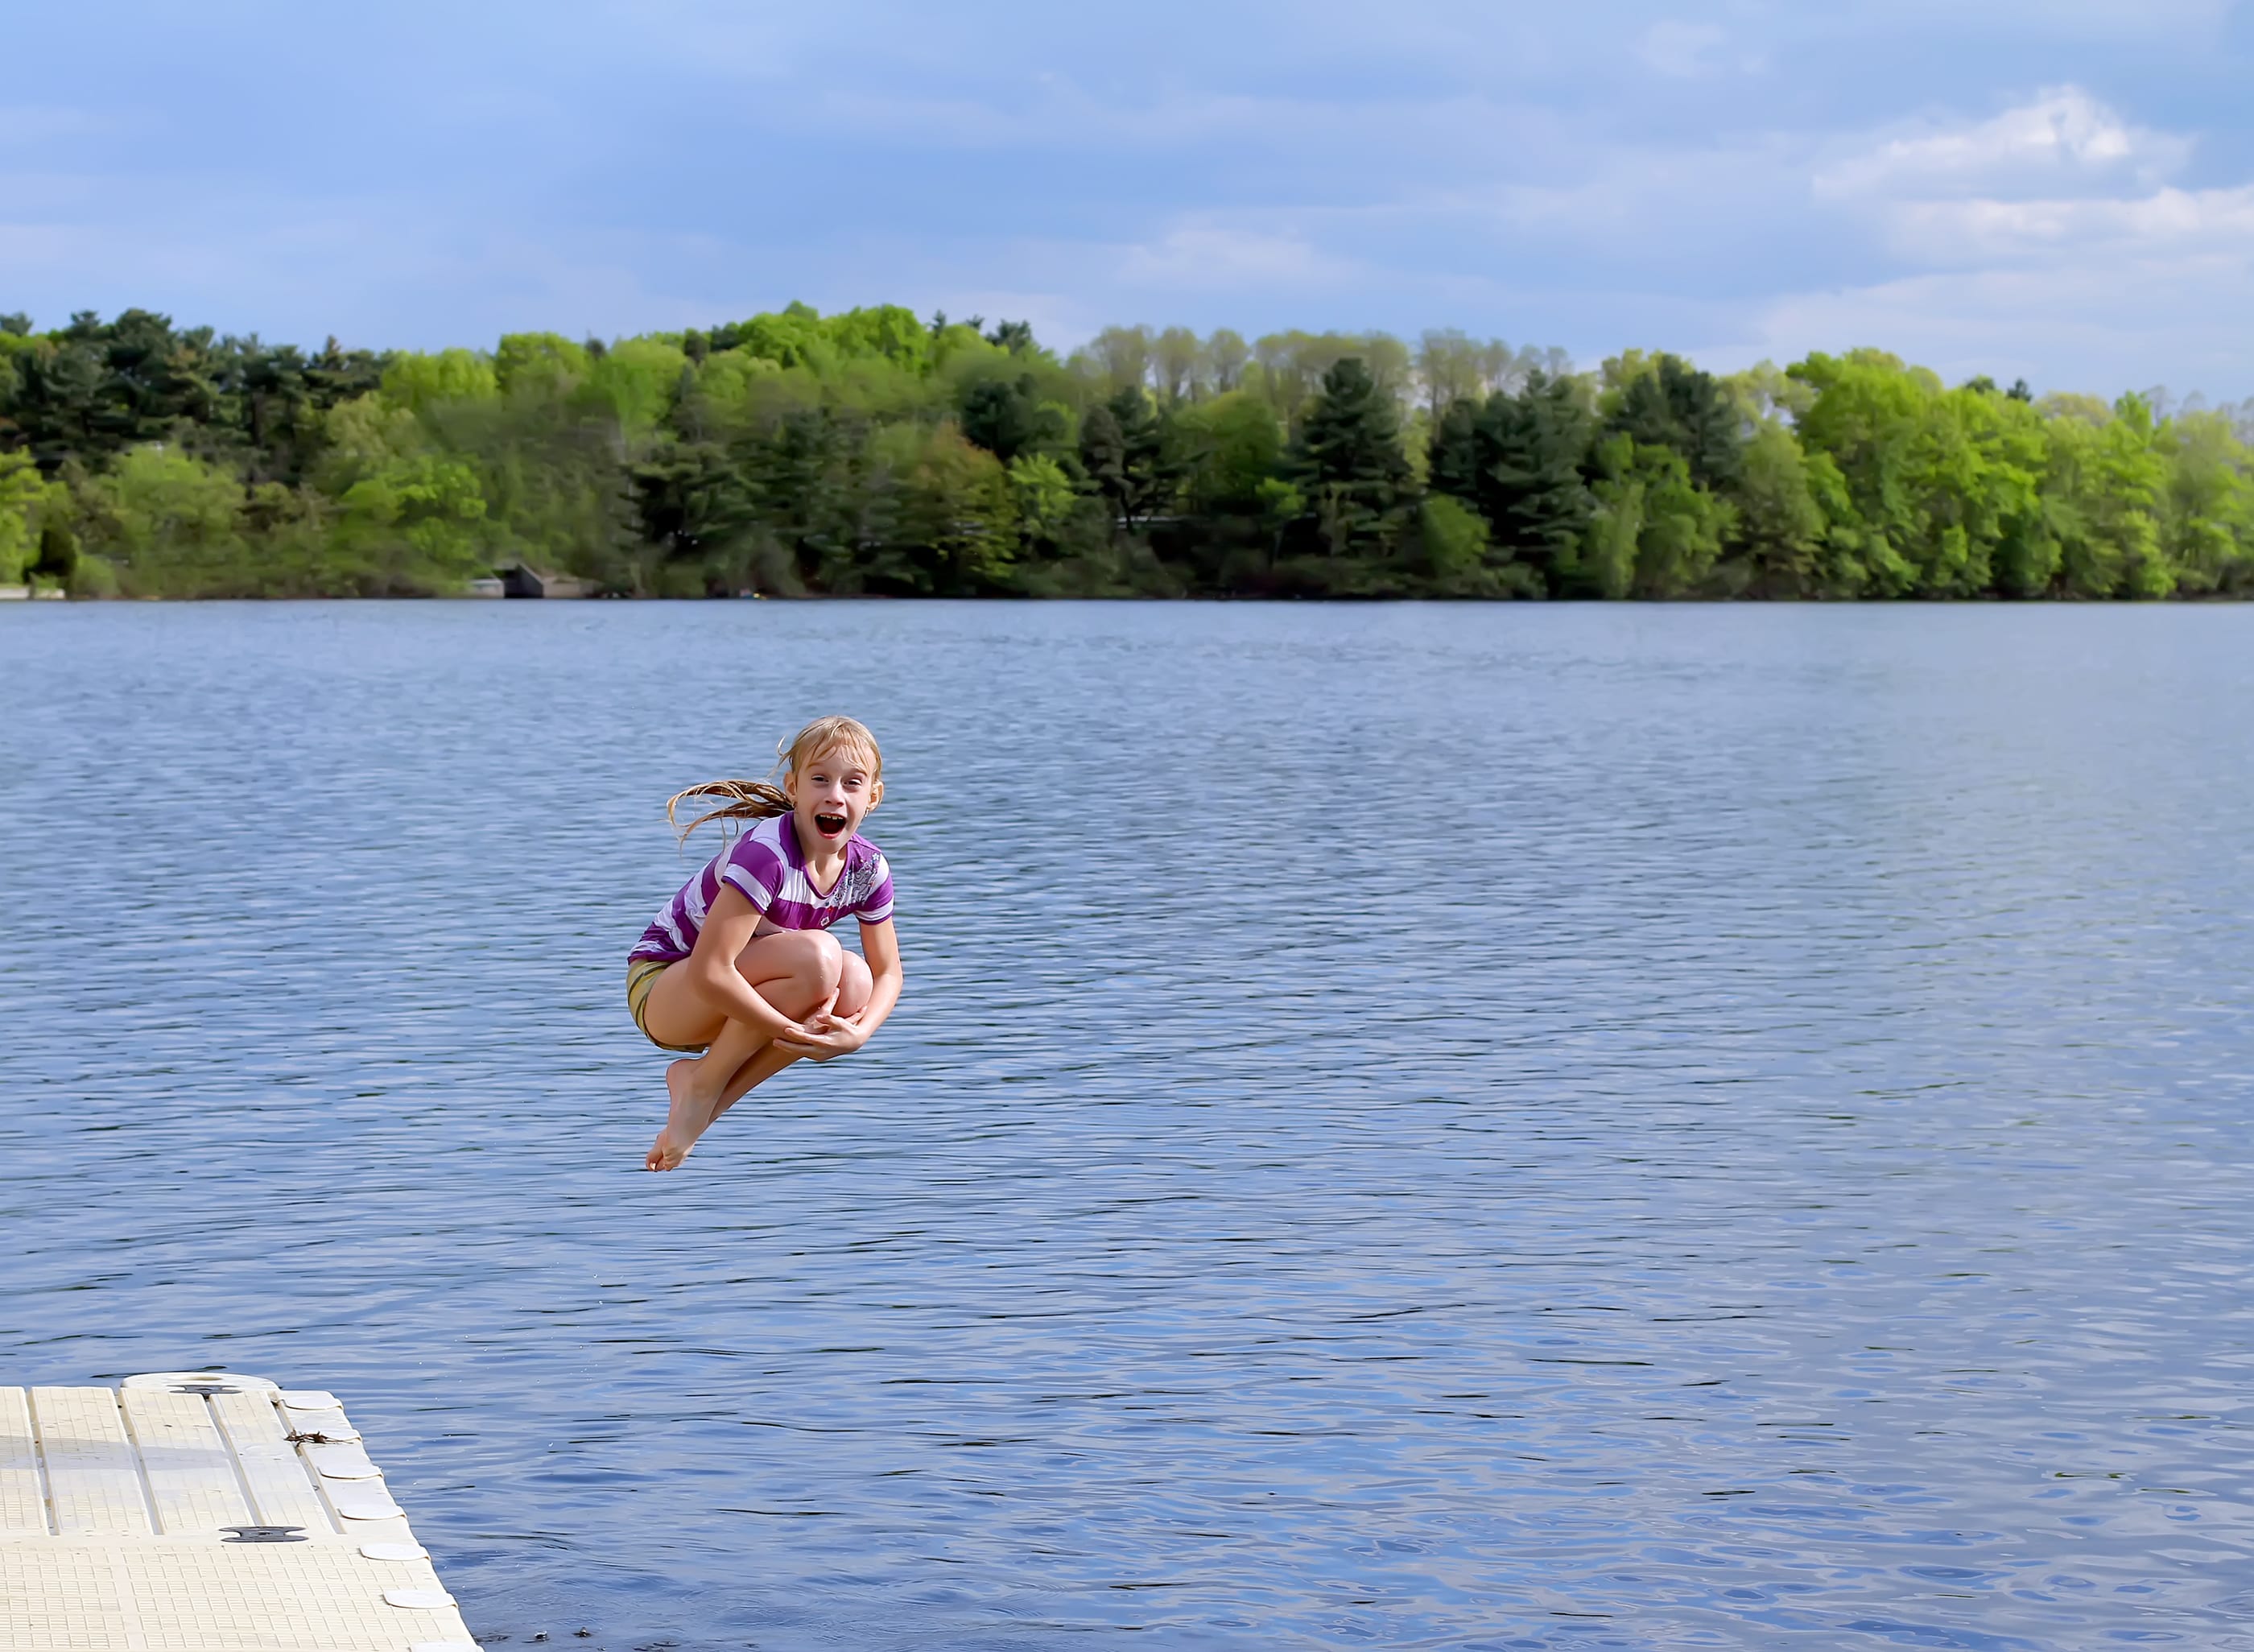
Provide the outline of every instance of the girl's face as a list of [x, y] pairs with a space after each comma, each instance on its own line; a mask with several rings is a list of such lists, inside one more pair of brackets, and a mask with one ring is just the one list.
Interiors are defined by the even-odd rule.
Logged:
[[803, 842], [818, 843], [826, 848], [841, 850], [882, 798], [882, 784], [872, 777], [864, 757], [849, 747], [833, 747], [789, 774], [788, 788]]

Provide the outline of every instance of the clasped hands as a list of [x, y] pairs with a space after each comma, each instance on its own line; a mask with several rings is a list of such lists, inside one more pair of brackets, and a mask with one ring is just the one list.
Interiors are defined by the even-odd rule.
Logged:
[[820, 1063], [853, 1052], [863, 1046], [868, 1036], [853, 1017], [840, 1017], [824, 1011], [794, 1025], [788, 1032], [777, 1037], [774, 1043], [792, 1054]]

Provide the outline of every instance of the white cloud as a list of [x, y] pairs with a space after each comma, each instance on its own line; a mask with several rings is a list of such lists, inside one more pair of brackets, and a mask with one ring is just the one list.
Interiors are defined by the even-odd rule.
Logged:
[[1968, 259], [2045, 258], [2125, 249], [2143, 257], [2205, 250], [2254, 254], [2254, 186], [2194, 192], [2170, 187], [2133, 198], [2008, 200], [1991, 199], [1908, 203], [1894, 213], [1897, 245], [1930, 262], [1959, 262]]
[[1818, 171], [1814, 182], [1818, 196], [1835, 200], [1872, 195], [1964, 194], [2026, 183], [2096, 182], [2129, 178], [2152, 183], [2180, 168], [2192, 146], [2187, 138], [2133, 126], [2078, 87], [2049, 89], [2034, 100], [1981, 122], [1936, 127], [1882, 139]]
[[1899, 273], [1829, 290], [1788, 293], [1754, 307], [1745, 336], [1713, 354], [1736, 360], [1874, 344], [1934, 367], [1944, 375], [2025, 376], [2045, 388], [2118, 388], [2169, 373], [2219, 393], [2243, 392], [2254, 383], [2254, 348], [2228, 320], [2254, 305], [2254, 185], [2190, 189], [2165, 181], [2188, 162], [2193, 144], [2185, 136], [2138, 126], [2078, 87], [2058, 87], [1990, 119], [1927, 124], [1846, 145], [1810, 179], [1814, 200], [1889, 252]]
[[2126, 262], [2215, 255], [2254, 259], [2254, 186], [2189, 189], [2162, 182], [2188, 159], [2192, 142], [2180, 135], [2138, 127], [2080, 88], [2065, 86], [1990, 119], [1875, 141], [1816, 174], [1816, 199], [1872, 225], [1897, 257], [1926, 270], [1993, 271], [2038, 260], [2058, 271], [2108, 268]]

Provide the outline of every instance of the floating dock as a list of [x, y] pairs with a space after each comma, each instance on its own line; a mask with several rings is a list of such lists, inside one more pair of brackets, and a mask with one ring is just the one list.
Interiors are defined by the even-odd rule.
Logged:
[[0, 1652], [477, 1652], [459, 1614], [334, 1396], [233, 1374], [192, 1372], [130, 1376], [121, 1387], [0, 1387]]

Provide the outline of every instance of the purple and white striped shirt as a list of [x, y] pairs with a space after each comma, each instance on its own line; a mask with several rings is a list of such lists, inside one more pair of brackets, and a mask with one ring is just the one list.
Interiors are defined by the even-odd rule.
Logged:
[[894, 891], [887, 861], [878, 847], [857, 833], [847, 844], [843, 871], [827, 894], [816, 891], [808, 878], [791, 814], [759, 820], [718, 855], [668, 901], [628, 955], [631, 960], [678, 961], [690, 955], [723, 881], [739, 890], [765, 920], [782, 930], [825, 929], [850, 914], [868, 925], [885, 921], [893, 915]]

